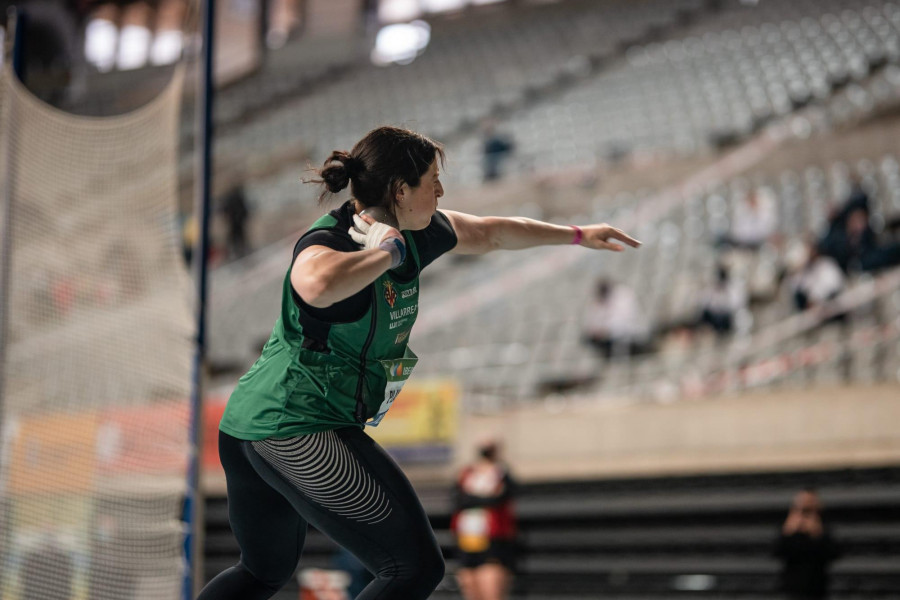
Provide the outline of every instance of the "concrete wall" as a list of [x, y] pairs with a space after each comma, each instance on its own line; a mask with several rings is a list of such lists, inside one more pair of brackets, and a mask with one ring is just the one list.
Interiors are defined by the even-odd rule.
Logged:
[[[479, 441], [489, 438], [499, 439], [517, 478], [523, 481], [586, 478], [637, 477], [686, 474], [818, 469], [900, 465], [900, 384], [771, 392], [666, 404], [600, 403], [594, 400], [544, 402], [498, 415], [462, 415], [453, 465], [404, 466], [404, 470], [416, 486], [446, 485], [453, 480], [460, 466], [474, 457], [473, 449]], [[207, 493], [224, 493], [224, 476], [217, 472], [203, 474]]]
[[[599, 403], [595, 401], [570, 402], [566, 405], [544, 403], [497, 416], [464, 415], [457, 452], [457, 462], [471, 459], [473, 445], [490, 435], [503, 440], [506, 455], [521, 480], [535, 480], [586, 477], [645, 476], [665, 474], [827, 468], [900, 464], [900, 385], [791, 391], [662, 404]], [[411, 476], [429, 478], [425, 470], [415, 469]], [[430, 477], [441, 477], [440, 470], [432, 470]]]

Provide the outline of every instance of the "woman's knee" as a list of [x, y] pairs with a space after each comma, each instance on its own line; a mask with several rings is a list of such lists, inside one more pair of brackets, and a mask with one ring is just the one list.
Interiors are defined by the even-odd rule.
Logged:
[[279, 590], [287, 584], [291, 579], [296, 567], [296, 563], [291, 564], [286, 561], [273, 561], [262, 564], [257, 564], [249, 565], [243, 560], [238, 564], [238, 568], [242, 569], [267, 588], [275, 591]]
[[445, 572], [445, 565], [443, 557], [439, 549], [424, 550], [405, 560], [400, 560], [381, 570], [376, 574], [379, 578], [392, 580], [394, 584], [405, 587], [412, 596], [425, 598], [442, 582]]

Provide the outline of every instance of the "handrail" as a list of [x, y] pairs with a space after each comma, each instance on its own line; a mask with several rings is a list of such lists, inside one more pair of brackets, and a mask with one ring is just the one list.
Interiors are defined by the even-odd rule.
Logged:
[[[791, 316], [760, 331], [744, 340], [738, 339], [733, 342], [722, 361], [712, 361], [714, 365], [703, 374], [692, 373], [681, 376], [675, 383], [681, 395], [693, 398], [707, 396], [738, 387], [752, 387], [769, 382], [795, 369], [825, 362], [839, 353], [864, 348], [878, 342], [900, 337], [900, 316], [883, 324], [859, 330], [841, 342], [813, 342], [799, 350], [786, 350], [776, 356], [753, 360], [753, 357], [800, 335], [812, 331], [833, 317], [853, 310], [900, 289], [900, 267], [873, 278], [858, 282], [826, 305]], [[671, 388], [673, 382], [666, 376], [649, 384], [651, 389]], [[723, 356], [721, 348], [707, 350], [704, 357]], [[696, 362], [704, 362], [702, 355]]]

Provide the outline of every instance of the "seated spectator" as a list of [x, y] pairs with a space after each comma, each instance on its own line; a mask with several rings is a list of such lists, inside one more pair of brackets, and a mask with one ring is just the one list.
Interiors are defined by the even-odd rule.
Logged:
[[483, 173], [484, 181], [488, 182], [500, 179], [502, 174], [502, 167], [507, 157], [511, 155], [515, 146], [512, 140], [507, 136], [497, 132], [493, 121], [486, 121], [484, 125], [483, 166]]
[[701, 293], [700, 304], [701, 313], [700, 318], [700, 326], [706, 325], [712, 328], [717, 334], [722, 335], [730, 333], [734, 330], [736, 317], [740, 311], [746, 310], [749, 301], [746, 289], [739, 281], [731, 279], [727, 268], [720, 264], [717, 268], [715, 281]]
[[869, 223], [869, 210], [867, 204], [854, 201], [838, 211], [830, 220], [828, 232], [819, 244], [819, 252], [834, 259], [845, 273], [857, 271], [876, 271], [893, 266], [900, 265], [900, 243], [879, 244], [875, 234]]
[[228, 227], [227, 249], [228, 257], [234, 259], [241, 258], [249, 253], [251, 249], [247, 240], [247, 228], [251, 213], [242, 184], [237, 184], [231, 188], [221, 201], [221, 209], [226, 219]]
[[784, 245], [783, 238], [780, 234], [776, 233], [768, 238], [767, 242], [755, 250], [751, 250], [736, 248], [732, 251], [724, 252], [719, 256], [719, 263], [727, 268], [731, 278], [744, 282], [750, 302], [767, 302], [775, 298], [778, 292], [780, 280], [783, 276], [784, 264]]
[[868, 209], [869, 205], [869, 195], [862, 183], [862, 178], [855, 173], [850, 176], [850, 190], [843, 204], [844, 210], [848, 211], [852, 208], [857, 207]]
[[833, 258], [821, 254], [813, 240], [806, 243], [807, 255], [804, 265], [792, 276], [790, 283], [796, 308], [801, 311], [823, 304], [837, 296], [844, 289], [845, 283], [844, 274], [837, 262]]
[[613, 283], [602, 278], [597, 284], [595, 296], [586, 308], [583, 323], [585, 340], [608, 358], [621, 355], [640, 354], [651, 350], [651, 336], [649, 324], [642, 312], [634, 290], [625, 285]]
[[755, 250], [759, 248], [775, 233], [777, 226], [777, 208], [775, 198], [767, 191], [753, 189], [736, 205], [730, 232], [719, 239], [719, 245], [731, 246], [737, 248]]

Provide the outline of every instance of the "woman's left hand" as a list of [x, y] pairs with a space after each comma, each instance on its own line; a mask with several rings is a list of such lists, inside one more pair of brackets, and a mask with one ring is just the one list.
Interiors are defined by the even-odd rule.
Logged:
[[601, 250], [607, 250], [619, 252], [625, 249], [622, 245], [610, 240], [617, 240], [636, 249], [641, 246], [641, 242], [631, 237], [619, 229], [604, 223], [602, 224], [590, 225], [581, 227], [583, 235], [579, 245], [590, 248]]

